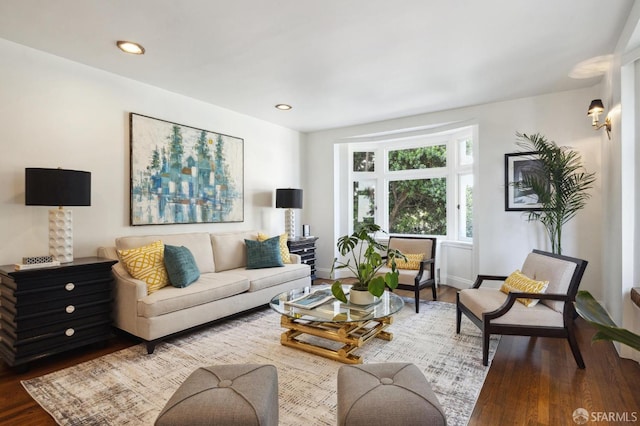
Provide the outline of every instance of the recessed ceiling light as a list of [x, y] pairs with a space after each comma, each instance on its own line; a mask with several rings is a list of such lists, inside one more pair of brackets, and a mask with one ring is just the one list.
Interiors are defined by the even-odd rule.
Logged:
[[280, 110], [286, 111], [287, 110], [291, 110], [292, 108], [292, 106], [287, 104], [278, 104], [274, 107]]
[[145, 53], [145, 51], [144, 47], [137, 43], [126, 41], [117, 41], [117, 46], [123, 51], [127, 53], [141, 55]]

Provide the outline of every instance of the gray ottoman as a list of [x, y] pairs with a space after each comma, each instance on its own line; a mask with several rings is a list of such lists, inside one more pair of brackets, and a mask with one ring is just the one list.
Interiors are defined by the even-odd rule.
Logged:
[[176, 391], [167, 403], [156, 420], [155, 425], [161, 426], [170, 425], [222, 425], [226, 426], [237, 425], [245, 426], [250, 425], [277, 426], [279, 418], [278, 405], [278, 388], [277, 369], [272, 365], [241, 364], [243, 365], [219, 365], [200, 368], [193, 372]]
[[413, 363], [381, 363], [381, 364], [347, 365], [340, 367], [338, 374], [337, 399], [338, 426], [351, 426], [400, 425], [404, 426], [423, 425], [447, 425], [444, 412], [424, 375]]

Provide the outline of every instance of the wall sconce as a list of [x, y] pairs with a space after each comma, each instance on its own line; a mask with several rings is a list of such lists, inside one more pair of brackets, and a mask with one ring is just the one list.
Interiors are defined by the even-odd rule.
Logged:
[[601, 99], [593, 99], [589, 107], [587, 115], [592, 117], [592, 125], [596, 131], [604, 127], [605, 127], [609, 140], [611, 140], [610, 134], [611, 130], [611, 122], [610, 117], [607, 116], [603, 124], [599, 124], [599, 115], [604, 112], [604, 107], [603, 103]]

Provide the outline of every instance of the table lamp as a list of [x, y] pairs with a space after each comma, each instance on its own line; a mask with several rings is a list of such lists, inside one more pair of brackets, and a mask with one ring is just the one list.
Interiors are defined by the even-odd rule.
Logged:
[[286, 208], [287, 210], [285, 214], [285, 230], [288, 234], [288, 238], [292, 240], [296, 238], [295, 221], [295, 214], [293, 209], [301, 209], [303, 204], [303, 193], [302, 189], [281, 188], [276, 190], [276, 208]]
[[62, 263], [73, 262], [73, 240], [72, 211], [63, 206], [91, 206], [91, 172], [73, 170], [38, 168], [25, 168], [25, 205], [58, 206], [58, 208], [49, 210], [49, 254], [56, 260]]

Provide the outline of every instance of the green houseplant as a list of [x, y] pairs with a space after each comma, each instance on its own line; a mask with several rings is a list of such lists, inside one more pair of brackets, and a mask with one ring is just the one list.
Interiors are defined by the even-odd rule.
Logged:
[[526, 174], [520, 182], [512, 183], [518, 188], [530, 188], [538, 197], [538, 201], [541, 205], [541, 210], [533, 210], [528, 213], [528, 221], [540, 221], [545, 228], [551, 243], [552, 253], [562, 254], [562, 227], [569, 221], [584, 207], [590, 195], [587, 191], [592, 188], [595, 180], [595, 174], [586, 172], [582, 164], [581, 156], [575, 151], [567, 147], [560, 147], [540, 134], [531, 135], [516, 133], [518, 140], [516, 144], [527, 151], [534, 151], [535, 159], [539, 160], [539, 168], [537, 173]]
[[[399, 250], [391, 249], [386, 245], [379, 242], [375, 239], [375, 233], [384, 232], [378, 225], [371, 223], [364, 223], [353, 234], [340, 237], [337, 243], [338, 250], [345, 260], [334, 259], [331, 276], [334, 276], [335, 270], [347, 269], [355, 276], [356, 280], [351, 290], [365, 290], [377, 297], [381, 296], [387, 286], [394, 290], [397, 286], [399, 273], [396, 268], [395, 258], [407, 259]], [[347, 299], [342, 288], [341, 280], [336, 280], [331, 287], [332, 293], [336, 299], [346, 303]], [[383, 275], [376, 276], [377, 272], [385, 265], [385, 256], [391, 263], [391, 271]]]
[[596, 328], [597, 332], [592, 338], [592, 342], [607, 340], [620, 342], [636, 350], [640, 351], [640, 336], [626, 329], [618, 327], [606, 311], [595, 299], [588, 291], [580, 290], [577, 294], [574, 304], [577, 313], [584, 319]]

